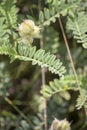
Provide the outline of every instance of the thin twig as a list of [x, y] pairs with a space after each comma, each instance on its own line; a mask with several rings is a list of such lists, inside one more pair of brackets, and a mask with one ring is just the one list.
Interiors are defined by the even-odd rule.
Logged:
[[78, 86], [78, 88], [81, 94], [81, 89], [79, 83], [77, 75], [74, 64], [71, 54], [68, 43], [64, 30], [61, 19], [59, 16], [59, 22], [60, 26], [63, 36], [64, 40], [67, 50], [71, 64], [75, 78]]
[[[44, 129], [47, 130], [47, 102], [45, 98], [44, 99]], [[42, 87], [45, 87], [45, 68], [42, 68], [42, 72], [41, 70], [42, 76]], [[38, 0], [38, 13], [40, 13], [41, 7], [41, 0]], [[40, 41], [40, 48], [43, 48], [43, 44], [44, 46], [43, 41], [43, 36], [41, 36]]]
[[[81, 87], [80, 87], [78, 78], [75, 67], [71, 54], [69, 47], [67, 38], [66, 37], [65, 33], [62, 22], [60, 16], [59, 18], [59, 22], [60, 26], [63, 36], [64, 40], [67, 50], [71, 64], [74, 75], [76, 80], [79, 92], [82, 97], [82, 92]], [[86, 114], [87, 116], [87, 113], [85, 107], [84, 108]]]
[[[44, 99], [44, 124], [45, 130], [47, 130], [47, 102], [45, 98]], [[42, 87], [46, 87], [45, 86], [45, 68], [42, 68]], [[43, 38], [41, 38], [40, 41], [40, 47], [43, 48]], [[45, 88], [43, 88], [43, 89], [44, 89]]]
[[4, 97], [4, 100], [16, 110], [22, 118], [23, 118], [28, 122], [29, 122], [30, 125], [31, 123], [29, 120], [21, 110], [15, 105], [13, 103], [8, 97]]

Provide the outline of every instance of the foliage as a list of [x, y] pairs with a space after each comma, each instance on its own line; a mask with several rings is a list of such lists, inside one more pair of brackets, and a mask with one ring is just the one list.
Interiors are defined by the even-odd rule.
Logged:
[[84, 105], [86, 110], [87, 106], [87, 89], [86, 80], [86, 76], [84, 77], [83, 75], [80, 80], [81, 80], [82, 92], [80, 96], [79, 94], [79, 97], [77, 99], [77, 104], [76, 105], [77, 109], [81, 109]]
[[76, 84], [76, 82], [73, 76], [66, 76], [65, 78], [61, 80], [55, 79], [53, 80], [55, 81], [50, 81], [49, 84], [49, 86], [43, 87], [42, 91], [41, 92], [45, 98], [48, 98], [57, 93], [66, 91], [71, 90], [77, 90], [79, 89], [75, 88]]
[[[13, 39], [14, 41], [15, 37], [16, 36], [12, 36], [16, 33], [12, 30], [16, 29], [17, 25], [17, 16], [18, 8], [17, 10], [15, 3], [17, 2], [15, 0], [9, 1], [10, 0], [5, 0], [1, 2], [0, 7], [0, 13], [1, 21], [0, 19], [1, 25], [0, 23], [1, 27], [0, 25], [0, 33], [1, 31], [2, 35], [0, 35], [0, 42], [1, 40], [0, 44], [6, 44], [4, 43], [9, 44], [9, 41], [10, 39], [11, 43]], [[8, 37], [9, 39], [8, 41]]]
[[87, 109], [87, 103], [86, 105], [87, 99], [87, 94], [85, 90], [82, 90], [82, 94], [80, 95], [79, 96], [77, 100], [77, 105], [75, 106], [79, 109], [81, 109], [84, 105]]
[[[76, 81], [74, 77], [72, 76], [67, 76], [62, 80], [54, 79], [54, 81], [50, 81], [49, 84], [50, 85], [47, 85], [44, 87], [43, 88], [41, 91], [41, 92], [43, 95], [43, 97], [48, 98], [49, 98], [55, 94], [57, 93], [61, 93], [65, 91], [71, 90], [78, 91], [78, 89], [76, 85]], [[83, 76], [79, 76], [80, 85], [81, 85], [83, 89], [82, 90], [81, 96], [80, 94], [79, 97], [77, 99], [77, 104], [76, 105], [77, 109], [81, 109], [84, 105], [86, 109], [87, 107], [87, 102], [86, 104], [87, 100], [87, 95], [86, 88], [86, 84], [85, 79], [86, 81], [86, 75], [85, 77]]]
[[5, 0], [1, 3], [0, 8], [1, 17], [5, 19], [3, 20], [5, 20], [7, 29], [9, 29], [9, 27], [15, 28], [17, 23], [17, 15], [16, 15], [18, 11], [16, 8], [16, 4], [15, 6], [16, 1], [15, 0], [9, 1], [10, 0]]
[[14, 130], [29, 130], [29, 124], [24, 120], [21, 121], [21, 126], [18, 128]]
[[5, 46], [1, 46], [0, 48], [1, 52], [0, 53], [3, 54], [12, 56], [13, 60], [12, 58], [12, 62], [14, 59], [18, 59], [26, 61], [32, 61], [33, 66], [34, 65], [37, 64], [41, 66], [42, 67], [48, 67], [49, 69], [49, 71], [53, 72], [51, 73], [59, 74], [59, 75], [61, 78], [66, 71], [64, 66], [62, 66], [62, 62], [61, 64], [60, 60], [56, 60], [56, 57], [52, 54], [48, 53], [50, 52], [46, 53], [45, 52], [45, 51], [41, 49], [40, 48], [37, 52], [36, 49], [36, 47], [32, 47], [25, 45], [19, 45], [18, 48], [18, 55], [17, 52], [13, 49]]
[[[54, 24], [56, 20], [56, 18], [60, 17], [61, 13], [63, 16], [66, 16], [68, 11], [69, 11], [70, 8], [73, 8], [73, 6], [77, 7], [76, 6], [75, 4], [68, 3], [70, 4], [66, 4], [65, 0], [60, 0], [62, 1], [52, 1], [54, 2], [52, 7], [46, 8], [45, 7], [43, 13], [41, 10], [39, 17], [39, 22], [41, 23], [41, 27], [42, 26], [50, 25], [52, 21]], [[47, 2], [50, 3], [50, 2], [51, 1]]]
[[[52, 118], [57, 118], [58, 120], [66, 118], [70, 123], [73, 130], [81, 129], [82, 130], [86, 130], [87, 124], [86, 115], [83, 108], [87, 109], [87, 62], [87, 25], [87, 8], [85, 0], [48, 0], [44, 1], [26, 0], [27, 1], [21, 0], [18, 1], [14, 0], [1, 0], [0, 3], [0, 66], [0, 112], [0, 116], [1, 130], [43, 130], [45, 122], [44, 118], [47, 116], [47, 124], [49, 129], [54, 119]], [[70, 61], [70, 57], [67, 53], [64, 42], [65, 42], [65, 38], [68, 43], [67, 44], [69, 47], [75, 68], [76, 75], [73, 74], [73, 70]], [[64, 30], [64, 32], [60, 30], [60, 24], [57, 19], [60, 19]], [[20, 28], [23, 22], [24, 24], [24, 28], [20, 31], [19, 26]], [[29, 23], [27, 26], [25, 22], [28, 18]], [[30, 26], [34, 24], [34, 29]], [[44, 115], [45, 112], [47, 111], [47, 115]], [[40, 33], [39, 37], [36, 35]], [[78, 79], [79, 88], [77, 84]], [[82, 43], [82, 47], [80, 44], [77, 43]], [[8, 62], [10, 58], [10, 63]], [[38, 67], [40, 65], [41, 69]], [[75, 78], [77, 74], [77, 79]]]
[[82, 43], [84, 48], [87, 48], [87, 33], [86, 35], [87, 29], [87, 21], [86, 23], [87, 19], [87, 14], [86, 16], [85, 12], [82, 12], [77, 15], [75, 17], [73, 13], [72, 16], [68, 17], [67, 28], [68, 30], [72, 30], [73, 31], [73, 35], [75, 39], [76, 39], [78, 43]]

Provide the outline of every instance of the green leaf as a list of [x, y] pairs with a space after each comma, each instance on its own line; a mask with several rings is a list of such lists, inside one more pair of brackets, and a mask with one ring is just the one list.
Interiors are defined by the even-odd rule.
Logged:
[[44, 15], [42, 11], [40, 11], [39, 20], [40, 23], [43, 23], [44, 19]]

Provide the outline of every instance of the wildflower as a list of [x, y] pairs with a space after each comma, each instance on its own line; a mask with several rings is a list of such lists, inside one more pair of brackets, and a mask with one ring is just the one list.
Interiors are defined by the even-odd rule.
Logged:
[[40, 34], [40, 28], [37, 26], [35, 24], [32, 20], [24, 20], [24, 22], [20, 24], [18, 31], [19, 31], [19, 35], [20, 35], [23, 43], [29, 43], [29, 44], [33, 43], [33, 39], [38, 37]]
[[63, 120], [59, 120], [55, 118], [53, 121], [51, 126], [49, 130], [71, 130], [70, 125], [70, 123], [65, 119]]

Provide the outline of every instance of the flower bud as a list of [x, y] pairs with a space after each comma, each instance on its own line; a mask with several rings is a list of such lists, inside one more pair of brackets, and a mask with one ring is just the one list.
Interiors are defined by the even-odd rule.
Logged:
[[22, 23], [21, 23], [18, 30], [19, 30], [19, 34], [21, 37], [23, 43], [27, 43], [31, 44], [33, 41], [33, 39], [38, 37], [40, 33], [40, 28], [34, 24], [35, 23], [31, 20], [26, 20]]
[[35, 24], [34, 23], [32, 20], [26, 20], [22, 23], [21, 24], [19, 27], [19, 32], [20, 36], [24, 36], [29, 35], [33, 32]]
[[61, 130], [72, 130], [70, 128], [70, 124], [66, 119], [62, 121], [61, 122], [61, 126], [62, 124]]
[[53, 121], [49, 130], [71, 130], [70, 125], [70, 124], [66, 119], [64, 120], [59, 120], [55, 118]]

